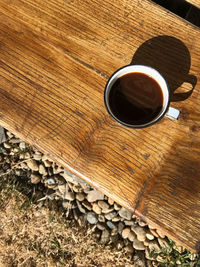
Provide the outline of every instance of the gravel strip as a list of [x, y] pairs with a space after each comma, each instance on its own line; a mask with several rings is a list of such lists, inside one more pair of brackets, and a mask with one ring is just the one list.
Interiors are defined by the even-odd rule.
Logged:
[[[84, 226], [86, 221], [99, 231], [100, 235], [99, 242], [102, 244], [115, 244], [118, 249], [125, 247], [127, 252], [128, 251], [134, 254], [134, 262], [138, 262], [136, 266], [157, 266], [166, 260], [161, 256], [163, 249], [170, 249], [169, 239], [160, 231], [148, 225], [129, 211], [122, 207], [112, 199], [106, 196], [76, 176], [55, 163], [50, 158], [33, 148], [9, 132], [1, 130], [2, 137], [0, 136], [1, 143], [0, 146], [0, 162], [3, 166], [0, 170], [0, 177], [11, 172], [21, 179], [26, 179], [35, 186], [38, 206], [41, 208], [46, 200], [62, 204], [66, 218], [74, 218], [78, 224]], [[176, 246], [177, 251], [184, 251], [184, 248]], [[176, 266], [182, 266], [177, 261]]]

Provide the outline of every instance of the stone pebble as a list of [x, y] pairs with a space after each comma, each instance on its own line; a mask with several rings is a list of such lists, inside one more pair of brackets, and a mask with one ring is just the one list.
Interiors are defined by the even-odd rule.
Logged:
[[35, 152], [33, 156], [33, 157], [36, 161], [40, 161], [42, 158], [42, 154], [39, 152]]
[[64, 199], [71, 201], [73, 201], [75, 198], [75, 194], [73, 192], [67, 191], [66, 191], [64, 195]]
[[128, 239], [132, 242], [137, 239], [137, 238], [136, 234], [132, 231], [131, 230], [128, 236]]
[[128, 211], [128, 210], [123, 207], [119, 210], [119, 215], [123, 218], [127, 220], [131, 220], [132, 216], [132, 213]]
[[156, 231], [155, 229], [151, 229], [149, 228], [150, 233], [156, 237], [160, 237], [159, 236]]
[[151, 231], [147, 231], [146, 234], [146, 238], [149, 240], [153, 240], [155, 238], [153, 234], [152, 235]]
[[76, 199], [81, 202], [85, 199], [85, 197], [84, 193], [78, 192], [76, 195]]
[[[74, 185], [73, 184], [72, 189], [75, 193], [83, 192], [83, 190], [81, 186], [79, 185]], [[62, 176], [61, 175], [61, 177], [62, 177]]]
[[114, 203], [114, 200], [112, 198], [108, 197], [108, 203], [111, 207]]
[[16, 137], [13, 137], [8, 141], [13, 144], [17, 144], [23, 141], [21, 139]]
[[81, 183], [81, 187], [83, 188], [84, 193], [86, 193], [87, 194], [91, 189], [90, 185], [86, 183]]
[[7, 129], [6, 134], [8, 137], [10, 139], [14, 137], [14, 134], [10, 132], [9, 132]]
[[134, 249], [139, 250], [145, 250], [145, 246], [144, 246], [143, 242], [140, 241], [136, 239], [133, 241], [133, 245]]
[[101, 211], [105, 211], [109, 209], [109, 204], [102, 200], [99, 200], [98, 203], [99, 207], [103, 210]]
[[10, 146], [9, 142], [4, 142], [3, 144], [4, 148], [9, 149], [11, 148], [11, 144]]
[[117, 216], [111, 219], [113, 220], [111, 221], [115, 222], [119, 222], [121, 218], [119, 217], [121, 216]]
[[[31, 157], [31, 156], [30, 152], [26, 152], [24, 155], [24, 159], [30, 159]], [[14, 150], [14, 152], [15, 152], [15, 151]]]
[[97, 215], [98, 213], [98, 215], [102, 213], [102, 210], [97, 203], [95, 203], [92, 205], [92, 209]]
[[152, 225], [149, 224], [148, 226], [150, 230], [151, 229], [155, 230], [156, 228]]
[[97, 215], [93, 212], [88, 212], [87, 215], [87, 221], [91, 224], [96, 224], [98, 221]]
[[57, 185], [55, 179], [52, 177], [48, 177], [50, 178], [45, 179], [45, 185], [50, 188], [55, 188]]
[[156, 231], [159, 237], [164, 238], [165, 238], [165, 234], [163, 234], [163, 232], [157, 229]]
[[40, 164], [39, 167], [39, 173], [42, 175], [47, 175], [47, 172], [45, 166], [42, 164]]
[[43, 162], [46, 168], [47, 167], [51, 167], [52, 163], [52, 162], [47, 159], [43, 161]]
[[116, 203], [114, 203], [114, 208], [117, 212], [118, 211], [121, 209], [121, 206]]
[[107, 221], [106, 223], [107, 225], [111, 230], [116, 228], [117, 227], [116, 224], [110, 221]]
[[92, 190], [88, 192], [87, 196], [87, 200], [90, 202], [94, 202], [100, 200], [104, 200], [104, 194], [97, 190]]
[[36, 173], [39, 169], [38, 163], [33, 159], [31, 159], [26, 162], [26, 163], [29, 169], [33, 170], [31, 171], [36, 171]]
[[63, 172], [63, 167], [57, 166], [54, 165], [53, 168], [53, 173], [56, 174], [61, 174], [59, 173]]
[[147, 223], [145, 222], [140, 219], [139, 220], [138, 222], [139, 226], [143, 227], [147, 226]]
[[91, 190], [90, 185], [85, 182], [81, 179], [76, 176], [70, 172], [64, 169], [63, 168], [63, 172], [59, 175], [62, 175], [63, 177], [66, 181], [71, 183], [75, 185], [79, 185], [80, 184], [84, 191], [84, 188], [89, 188], [87, 189]]
[[147, 239], [145, 239], [144, 244], [146, 247], [149, 246], [149, 245], [151, 241]]
[[110, 207], [107, 209], [102, 210], [103, 213], [106, 214], [110, 213], [115, 210], [114, 209], [113, 207]]
[[124, 239], [128, 238], [129, 235], [131, 231], [131, 229], [126, 227], [126, 228], [123, 229], [121, 233], [123, 239], [124, 237]]
[[124, 220], [125, 225], [128, 226], [132, 226], [136, 223], [132, 220]]
[[98, 222], [97, 224], [97, 228], [102, 231], [105, 229], [106, 229], [106, 227], [104, 223]]
[[137, 226], [132, 226], [131, 229], [137, 236], [137, 238], [138, 240], [143, 242], [144, 240], [145, 242], [146, 236], [146, 230], [145, 232], [144, 228]]
[[92, 206], [91, 203], [90, 203], [85, 199], [82, 203], [82, 204], [86, 209], [91, 210], [92, 210]]
[[30, 177], [32, 185], [33, 184], [38, 184], [41, 180], [41, 176], [38, 174], [36, 174], [32, 173]]
[[159, 245], [157, 241], [155, 240], [154, 240], [150, 242], [148, 248], [149, 246], [150, 251], [160, 252], [160, 250], [161, 250]]
[[98, 220], [101, 222], [105, 222], [105, 216], [103, 214], [99, 214], [98, 216]]
[[108, 220], [112, 220], [113, 218], [117, 216], [117, 212], [116, 211], [112, 211], [112, 212], [105, 214], [105, 218]]

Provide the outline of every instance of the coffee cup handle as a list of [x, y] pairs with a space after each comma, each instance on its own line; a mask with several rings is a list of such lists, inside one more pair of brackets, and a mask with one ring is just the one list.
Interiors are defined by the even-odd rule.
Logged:
[[165, 116], [171, 119], [178, 120], [179, 114], [180, 116], [180, 111], [179, 110], [172, 107], [169, 107], [169, 108]]

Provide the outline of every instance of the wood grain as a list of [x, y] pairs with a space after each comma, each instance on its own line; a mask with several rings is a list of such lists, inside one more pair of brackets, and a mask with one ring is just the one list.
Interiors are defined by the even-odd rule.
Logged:
[[[27, 0], [0, 0], [0, 124], [44, 152], [94, 186], [130, 210], [135, 212], [167, 233], [171, 237], [193, 250], [200, 239], [200, 175], [198, 164], [200, 156], [200, 92], [200, 37], [198, 29], [156, 5], [146, 0], [130, 0], [103, 1], [100, 6], [99, 1], [61, 0]], [[119, 125], [109, 117], [104, 106], [103, 98], [104, 88], [108, 78], [117, 68], [132, 63], [155, 65], [167, 79], [173, 92], [179, 90], [179, 96], [186, 100], [172, 103], [173, 106], [180, 109], [182, 115], [178, 121], [173, 121], [166, 118], [151, 127], [140, 130], [132, 130]], [[191, 82], [194, 89], [191, 94]], [[172, 48], [173, 43], [178, 45]]]
[[187, 2], [188, 2], [199, 8], [200, 8], [200, 0], [187, 0]]

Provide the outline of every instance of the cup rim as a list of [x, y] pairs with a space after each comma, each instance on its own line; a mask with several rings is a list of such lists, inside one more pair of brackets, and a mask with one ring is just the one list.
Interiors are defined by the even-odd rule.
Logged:
[[[158, 71], [154, 68], [150, 66], [144, 65], [126, 65], [116, 70], [109, 78], [105, 86], [104, 95], [104, 103], [108, 113], [115, 121], [121, 125], [122, 125], [129, 128], [139, 129], [149, 127], [161, 120], [165, 115], [169, 107], [170, 103], [170, 94], [169, 87], [167, 82], [160, 72]], [[108, 86], [110, 82], [117, 73], [121, 71], [121, 70], [132, 66], [136, 67], [134, 68], [140, 67], [138, 68], [144, 67], [152, 70], [160, 76], [164, 81], [167, 89], [168, 97], [168, 102], [163, 112], [162, 110], [162, 114], [158, 115], [158, 117], [154, 119], [154, 120], [144, 124], [139, 125], [129, 124], [124, 122], [120, 120], [114, 115], [109, 107], [107, 94], [107, 90], [110, 88]], [[135, 72], [139, 73], [143, 73], [145, 72], [139, 71], [135, 71]], [[149, 75], [151, 77], [158, 82], [154, 77]], [[126, 75], [125, 74], [118, 76], [120, 77], [124, 75]], [[161, 85], [158, 83], [160, 85], [161, 89], [162, 89]], [[148, 74], [145, 73], [147, 76]], [[132, 71], [133, 72], [134, 74], [134, 71]]]

